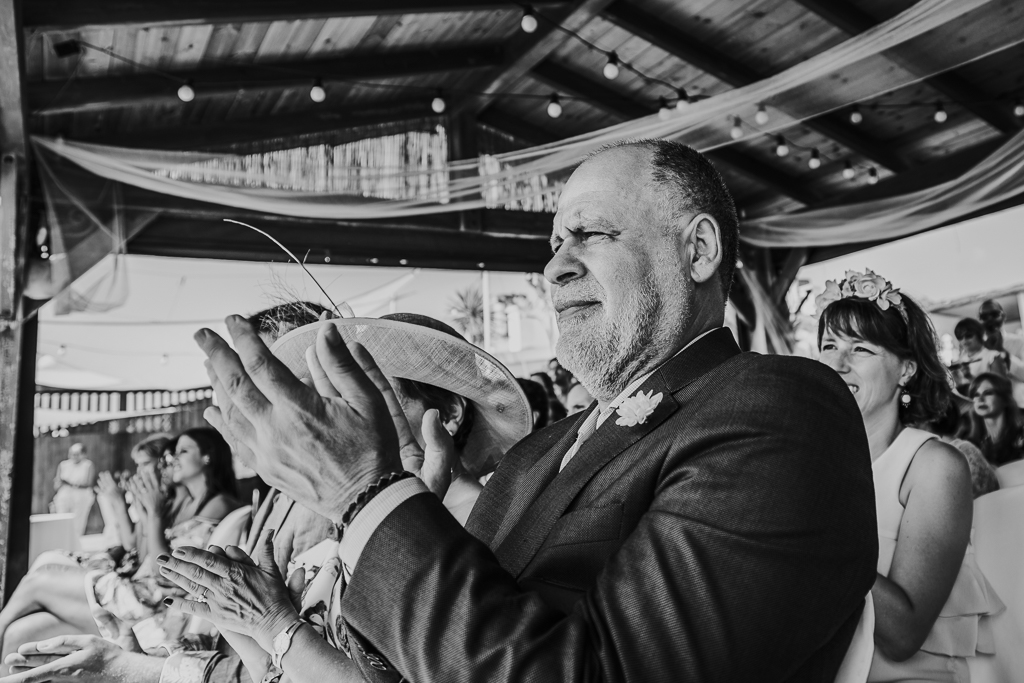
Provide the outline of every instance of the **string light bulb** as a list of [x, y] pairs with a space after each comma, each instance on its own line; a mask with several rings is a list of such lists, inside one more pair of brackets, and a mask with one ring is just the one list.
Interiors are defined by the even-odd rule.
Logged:
[[755, 115], [755, 120], [758, 125], [766, 125], [769, 121], [769, 116], [765, 106], [760, 104]]
[[843, 177], [848, 180], [853, 180], [856, 176], [856, 171], [850, 161], [846, 161], [842, 173]]
[[433, 99], [431, 103], [431, 108], [435, 113], [440, 114], [444, 112], [446, 108], [446, 103], [443, 97], [441, 92], [439, 91]]
[[741, 123], [740, 117], [733, 117], [733, 125], [730, 131], [730, 135], [733, 140], [738, 140], [743, 137], [744, 133]]
[[934, 122], [941, 124], [947, 121], [948, 115], [941, 103], [937, 103], [933, 116]]
[[57, 355], [59, 356], [63, 356], [66, 354], [67, 350], [67, 346], [63, 344], [62, 344], [58, 346]]
[[160, 365], [164, 366], [168, 364], [169, 360], [169, 358], [167, 354], [162, 354], [159, 361]]
[[775, 152], [779, 158], [785, 157], [789, 154], [790, 150], [784, 138], [780, 135], [776, 137], [776, 147]]
[[603, 69], [603, 74], [606, 79], [611, 80], [615, 80], [619, 75], [620, 71], [618, 58], [616, 53], [613, 51], [608, 54], [608, 60]]
[[321, 80], [317, 79], [311, 88], [309, 94], [311, 100], [315, 103], [321, 103], [325, 101], [326, 97], [326, 93]]
[[1024, 104], [1020, 100], [1016, 101], [1013, 109], [1013, 113], [1016, 117], [1020, 118], [1024, 118]]
[[879, 181], [879, 176], [875, 167], [870, 167], [868, 173], [868, 178], [867, 180], [870, 185], [876, 185]]
[[195, 97], [195, 92], [190, 82], [186, 82], [179, 87], [177, 91], [177, 95], [180, 101], [187, 103], [192, 102]]
[[677, 94], [676, 109], [681, 111], [687, 108], [690, 103], [690, 99], [688, 94], [685, 88], [678, 88]]
[[552, 118], [557, 118], [561, 116], [563, 110], [557, 93], [552, 93], [546, 109], [548, 116]]
[[672, 111], [665, 97], [659, 97], [659, 103], [658, 118], [663, 121], [667, 120], [670, 118]]
[[808, 165], [813, 171], [821, 167], [821, 160], [819, 150], [815, 147], [811, 152], [810, 157], [808, 161]]
[[864, 118], [859, 106], [854, 105], [850, 113], [849, 118], [850, 122], [855, 125], [862, 123]]
[[524, 12], [521, 22], [521, 27], [524, 32], [528, 34], [534, 33], [538, 27], [538, 22], [536, 17], [533, 12], [532, 8], [527, 7]]

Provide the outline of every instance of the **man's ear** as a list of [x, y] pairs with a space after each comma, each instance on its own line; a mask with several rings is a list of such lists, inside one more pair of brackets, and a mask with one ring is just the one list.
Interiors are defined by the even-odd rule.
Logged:
[[723, 250], [721, 232], [718, 222], [710, 214], [702, 213], [694, 217], [683, 232], [684, 246], [683, 252], [686, 256], [687, 260], [686, 266], [692, 279], [696, 283], [704, 283], [710, 281], [715, 277], [723, 258]]

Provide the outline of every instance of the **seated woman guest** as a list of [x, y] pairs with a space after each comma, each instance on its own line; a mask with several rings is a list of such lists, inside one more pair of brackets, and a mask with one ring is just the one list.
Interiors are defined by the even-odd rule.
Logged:
[[1024, 425], [1022, 425], [1020, 411], [1014, 399], [1011, 382], [1004, 377], [989, 373], [977, 375], [970, 385], [968, 394], [973, 401], [971, 416], [972, 426], [968, 439], [980, 448], [986, 459], [996, 467], [1024, 458]]
[[961, 683], [970, 679], [965, 657], [992, 652], [990, 617], [1005, 609], [978, 567], [970, 543], [973, 510], [971, 474], [963, 454], [929, 433], [909, 426], [937, 419], [951, 399], [946, 370], [938, 358], [936, 336], [928, 318], [918, 305], [871, 271], [861, 274], [850, 271], [842, 283], [829, 282], [825, 294], [818, 296], [820, 360], [836, 370], [849, 387], [860, 409], [868, 437], [874, 477], [879, 539], [878, 575], [871, 592], [875, 615], [874, 650], [868, 681], [947, 681]]
[[177, 588], [160, 577], [153, 558], [181, 545], [204, 547], [213, 529], [222, 518], [237, 507], [230, 449], [219, 434], [211, 428], [196, 428], [184, 432], [177, 437], [175, 454], [168, 466], [175, 484], [170, 492], [160, 485], [159, 474], [152, 468], [141, 468], [128, 485], [135, 501], [142, 511], [141, 529], [146, 542], [138, 547], [142, 562], [90, 570], [85, 566], [55, 566], [53, 571], [31, 572], [19, 585], [0, 615], [0, 631], [5, 651], [13, 651], [18, 645], [8, 627], [21, 618], [46, 612], [59, 620], [62, 633], [100, 634], [116, 640], [145, 619], [157, 638], [166, 609], [162, 602], [165, 595], [177, 593]]
[[954, 334], [959, 344], [960, 356], [953, 368], [956, 373], [957, 388], [967, 394], [967, 385], [977, 376], [984, 373], [992, 373], [1005, 376], [1008, 370], [1009, 362], [1008, 354], [1004, 351], [986, 347], [986, 330], [979, 321], [972, 318], [964, 318], [958, 322], [954, 329]]

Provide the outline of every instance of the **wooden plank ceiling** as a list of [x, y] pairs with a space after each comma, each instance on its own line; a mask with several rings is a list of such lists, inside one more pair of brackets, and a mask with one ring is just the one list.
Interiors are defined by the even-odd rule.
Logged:
[[[534, 3], [537, 12], [571, 31], [558, 30], [544, 18], [535, 33], [521, 31], [522, 5], [484, 0], [239, 1], [177, 0], [171, 4], [128, 0], [35, 0], [25, 5], [26, 91], [33, 132], [70, 139], [172, 149], [265, 148], [268, 137], [282, 147], [297, 135], [320, 135], [324, 141], [345, 139], [345, 128], [406, 121], [417, 129], [458, 118], [482, 134], [466, 137], [466, 125], [449, 127], [460, 132], [454, 148], [463, 155], [552, 141], [657, 112], [660, 97], [673, 97], [673, 90], [623, 69], [614, 81], [600, 75], [609, 50], [650, 77], [702, 98], [771, 76], [866, 30], [912, 5], [914, 0], [550, 0]], [[1024, 93], [1024, 47], [1018, 46], [861, 103], [862, 123], [851, 123], [849, 108], [808, 120], [784, 132], [794, 152], [780, 159], [772, 136], [750, 136], [712, 154], [746, 216], [787, 211], [895, 190], [948, 156], [951, 176], [1024, 124], [1013, 112], [1013, 99]], [[508, 248], [514, 232], [535, 241], [551, 220], [547, 215], [501, 219], [492, 211], [485, 220], [420, 221], [424, 230], [471, 229], [503, 234], [474, 244], [484, 251], [476, 261]], [[916, 75], [928, 68], [926, 57], [895, 52], [891, 67]], [[551, 119], [544, 109], [551, 93], [559, 93], [564, 113]], [[449, 106], [444, 118], [434, 115], [429, 102], [440, 91]], [[99, 48], [59, 57], [69, 39]], [[319, 105], [309, 98], [310, 87], [321, 78], [328, 97]], [[195, 89], [195, 100], [184, 104], [175, 94], [185, 81]], [[819, 151], [823, 163], [816, 170], [807, 166], [811, 148]], [[933, 122], [934, 103], [942, 102], [949, 119]], [[847, 161], [862, 171], [852, 181], [841, 174]], [[518, 247], [510, 251], [527, 260], [544, 256]], [[1022, 23], [1021, 8], [1009, 8], [1006, 21]], [[875, 168], [882, 181], [869, 188], [868, 167]], [[157, 227], [165, 243], [178, 233]], [[509, 261], [506, 268], [541, 265]], [[187, 231], [179, 211], [175, 229]], [[497, 139], [505, 148], [483, 149]], [[591, 49], [569, 31], [601, 49]]]

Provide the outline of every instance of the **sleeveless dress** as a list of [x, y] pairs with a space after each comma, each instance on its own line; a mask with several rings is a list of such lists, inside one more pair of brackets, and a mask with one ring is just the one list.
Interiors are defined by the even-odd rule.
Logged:
[[95, 468], [91, 460], [84, 458], [77, 463], [69, 459], [60, 462], [58, 466], [58, 476], [62, 483], [61, 487], [55, 492], [52, 501], [53, 512], [60, 513], [71, 513], [75, 515], [74, 522], [75, 533], [79, 536], [84, 535], [91, 510], [95, 500], [95, 494], [93, 490]]
[[[973, 544], [969, 544], [951, 593], [919, 652], [905, 662], [893, 662], [875, 648], [868, 679], [870, 683], [886, 683], [900, 681], [951, 681], [957, 683], [968, 683], [969, 675], [965, 657], [994, 653], [991, 617], [1003, 611], [1005, 607], [977, 565]], [[888, 576], [895, 551], [904, 509], [899, 499], [899, 492], [908, 469], [920, 447], [935, 436], [922, 430], [906, 428], [872, 465], [874, 482], [879, 539], [878, 574]]]

